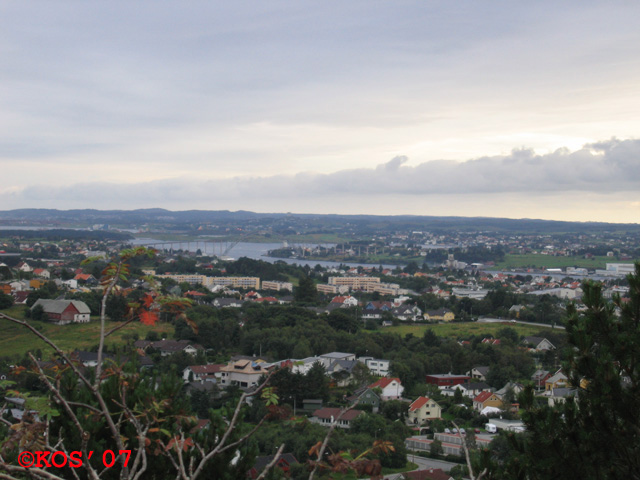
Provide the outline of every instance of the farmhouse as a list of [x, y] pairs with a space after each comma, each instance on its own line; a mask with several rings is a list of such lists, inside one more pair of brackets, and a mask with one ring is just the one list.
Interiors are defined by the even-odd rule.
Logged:
[[71, 323], [86, 323], [90, 321], [90, 309], [84, 302], [73, 300], [54, 300], [38, 299], [31, 308], [31, 312], [39, 305], [42, 307], [49, 321], [59, 325], [63, 325]]

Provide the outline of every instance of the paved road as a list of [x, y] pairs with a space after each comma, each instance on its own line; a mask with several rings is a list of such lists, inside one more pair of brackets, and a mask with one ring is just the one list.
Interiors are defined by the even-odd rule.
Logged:
[[[553, 327], [549, 324], [529, 322], [519, 321], [515, 321], [508, 319], [503, 319], [484, 317], [486, 318], [480, 318], [476, 321], [479, 323], [502, 323], [506, 324], [515, 323], [523, 325], [528, 325], [542, 327], [551, 328]], [[564, 330], [566, 328], [563, 326], [556, 325], [552, 328]]]
[[427, 468], [440, 468], [446, 472], [458, 464], [456, 463], [440, 460], [415, 456], [408, 452], [407, 456], [410, 461], [419, 465], [420, 470]]
[[[417, 470], [422, 470], [430, 468], [436, 468], [441, 469], [447, 473], [450, 469], [459, 464], [450, 462], [417, 456], [418, 455], [414, 456], [410, 450], [407, 455], [407, 459], [411, 462], [418, 464]], [[394, 480], [398, 478], [401, 478], [401, 474], [392, 474], [384, 477], [384, 479], [389, 480]]]

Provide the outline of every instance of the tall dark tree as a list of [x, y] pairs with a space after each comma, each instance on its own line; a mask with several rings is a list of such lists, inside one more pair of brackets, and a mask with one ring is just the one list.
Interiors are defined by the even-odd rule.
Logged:
[[311, 277], [306, 275], [300, 278], [298, 287], [294, 291], [294, 297], [296, 302], [303, 303], [315, 303], [317, 300], [317, 291], [315, 283]]
[[534, 406], [531, 394], [521, 395], [520, 402], [527, 410], [524, 416], [528, 433], [511, 438], [514, 449], [501, 478], [516, 478], [543, 479], [554, 478], [577, 479], [640, 479], [640, 265], [636, 264], [635, 274], [628, 276], [630, 299], [626, 302], [617, 297], [611, 303], [603, 298], [601, 285], [589, 282], [583, 283], [585, 312], [578, 312], [573, 306], [568, 309], [567, 331], [569, 346], [565, 370], [575, 390], [575, 396], [555, 408]]

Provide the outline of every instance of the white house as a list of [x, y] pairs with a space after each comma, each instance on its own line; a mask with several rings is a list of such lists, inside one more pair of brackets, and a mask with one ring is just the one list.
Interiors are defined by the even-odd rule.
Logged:
[[523, 343], [530, 346], [534, 351], [538, 352], [542, 351], [555, 350], [556, 347], [548, 340], [545, 338], [532, 336], [528, 336], [523, 339]]
[[197, 382], [215, 382], [221, 379], [221, 368], [225, 365], [221, 364], [209, 364], [207, 365], [194, 365], [186, 367], [183, 371], [183, 379], [186, 383], [190, 381]]
[[369, 369], [372, 373], [378, 376], [386, 376], [389, 374], [390, 366], [390, 361], [383, 359], [376, 359], [372, 357], [359, 357], [358, 361], [365, 364]]
[[385, 377], [380, 379], [367, 387], [371, 389], [377, 388], [381, 388], [382, 392], [380, 396], [383, 401], [402, 398], [402, 395], [404, 391], [404, 388], [401, 383], [400, 379], [396, 377], [390, 378]]
[[262, 363], [255, 362], [248, 360], [239, 360], [241, 361], [232, 362], [220, 368], [220, 384], [224, 387], [232, 385], [236, 385], [243, 389], [251, 389], [258, 386], [260, 378], [269, 372]]

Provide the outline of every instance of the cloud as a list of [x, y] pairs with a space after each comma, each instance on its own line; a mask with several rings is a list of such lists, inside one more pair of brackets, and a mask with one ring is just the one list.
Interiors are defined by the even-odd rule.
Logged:
[[335, 199], [341, 197], [377, 197], [410, 195], [428, 198], [433, 195], [450, 196], [465, 194], [482, 195], [486, 194], [519, 193], [527, 195], [558, 192], [593, 192], [597, 193], [638, 192], [640, 185], [640, 140], [620, 140], [614, 139], [586, 145], [579, 150], [571, 152], [565, 148], [543, 155], [536, 154], [530, 149], [518, 149], [505, 156], [483, 157], [462, 162], [439, 160], [410, 166], [408, 157], [397, 156], [388, 162], [372, 168], [346, 169], [327, 174], [307, 172], [290, 175], [252, 176], [238, 176], [228, 179], [172, 178], [148, 182], [119, 184], [96, 182], [55, 187], [39, 185], [3, 194], [12, 198], [29, 204], [46, 202], [59, 203], [76, 202], [78, 208], [84, 206], [100, 206], [107, 209], [116, 201], [120, 204], [125, 200], [130, 207], [167, 205], [224, 201], [279, 199], [289, 202], [298, 198]]

